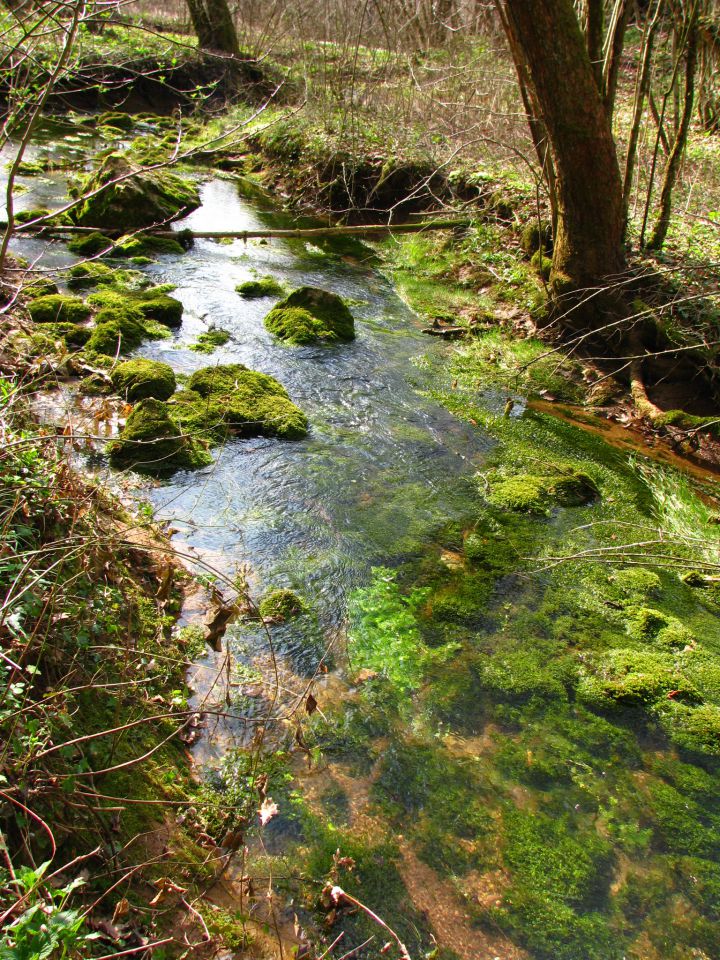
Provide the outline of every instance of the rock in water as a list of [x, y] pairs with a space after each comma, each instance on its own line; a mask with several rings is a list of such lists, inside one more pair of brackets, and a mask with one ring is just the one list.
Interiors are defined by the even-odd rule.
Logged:
[[292, 344], [302, 344], [317, 341], [331, 342], [352, 340], [355, 336], [353, 316], [342, 298], [330, 292], [306, 286], [293, 291], [290, 295], [276, 305], [265, 318], [264, 322], [267, 329], [280, 339]]
[[104, 187], [99, 193], [87, 197], [79, 206], [75, 214], [75, 220], [80, 225], [94, 226], [128, 231], [174, 220], [200, 207], [200, 195], [194, 183], [164, 170], [136, 171], [124, 157], [113, 154], [106, 158], [98, 169], [72, 190], [76, 197], [82, 197]]

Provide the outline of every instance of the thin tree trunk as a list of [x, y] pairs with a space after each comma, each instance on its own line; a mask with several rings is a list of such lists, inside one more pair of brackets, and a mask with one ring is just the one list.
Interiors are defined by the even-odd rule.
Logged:
[[585, 30], [588, 55], [594, 76], [599, 90], [602, 90], [603, 64], [604, 0], [586, 0], [586, 23]]
[[602, 85], [606, 108], [611, 116], [613, 111], [625, 37], [631, 9], [631, 0], [616, 0], [613, 11], [606, 41]]
[[656, 250], [661, 248], [665, 240], [669, 226], [671, 213], [672, 193], [685, 149], [689, 127], [694, 107], [695, 77], [697, 62], [698, 42], [696, 9], [688, 29], [687, 42], [685, 92], [683, 109], [674, 143], [665, 168], [659, 206], [659, 213], [647, 248]]
[[634, 173], [635, 160], [645, 102], [649, 91], [653, 49], [656, 33], [660, 20], [659, 16], [663, 0], [658, 0], [652, 20], [647, 24], [640, 67], [637, 79], [633, 115], [629, 136], [627, 149], [623, 187], [623, 203], [626, 221], [628, 213]]

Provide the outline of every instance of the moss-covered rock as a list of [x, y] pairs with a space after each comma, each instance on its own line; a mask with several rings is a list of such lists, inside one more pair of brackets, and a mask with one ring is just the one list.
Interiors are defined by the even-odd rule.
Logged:
[[673, 698], [660, 704], [657, 711], [662, 727], [675, 744], [685, 750], [716, 757], [720, 755], [720, 706], [713, 704], [688, 705]]
[[251, 280], [240, 284], [235, 287], [236, 291], [245, 299], [253, 299], [274, 296], [282, 296], [284, 289], [281, 283], [271, 276], [267, 275], [255, 280]]
[[90, 194], [78, 207], [75, 217], [78, 224], [131, 231], [137, 228], [168, 222], [188, 213], [200, 206], [200, 195], [194, 183], [162, 170], [140, 172], [133, 168], [125, 157], [112, 154], [105, 158], [99, 168], [72, 190], [77, 197]]
[[258, 607], [258, 611], [263, 620], [284, 621], [301, 614], [306, 610], [306, 606], [301, 597], [291, 590], [286, 588], [281, 588], [269, 592], [261, 600]]
[[230, 333], [223, 329], [217, 327], [199, 335], [196, 343], [190, 346], [191, 351], [207, 354], [212, 354], [217, 347], [225, 345], [230, 340]]
[[156, 255], [182, 255], [187, 251], [179, 241], [172, 238], [160, 237], [147, 234], [139, 234], [126, 238], [120, 238], [114, 252], [115, 256], [131, 258], [151, 258]]
[[303, 413], [291, 402], [285, 389], [272, 377], [237, 364], [204, 368], [196, 372], [189, 378], [186, 391], [174, 398], [174, 416], [188, 431], [200, 433], [216, 441], [230, 433], [241, 436], [267, 435], [288, 439], [299, 439], [307, 434], [307, 421]]
[[349, 341], [355, 337], [353, 316], [341, 297], [326, 291], [310, 287], [300, 287], [283, 300], [267, 315], [264, 322], [267, 329], [280, 339], [292, 344], [301, 344], [316, 341]]
[[487, 498], [490, 503], [503, 509], [539, 515], [546, 514], [548, 506], [555, 504], [565, 506], [580, 506], [591, 502], [599, 496], [598, 488], [590, 476], [582, 471], [558, 468], [552, 475], [518, 474], [507, 477], [492, 478]]
[[123, 132], [129, 132], [133, 129], [135, 122], [134, 118], [128, 114], [115, 111], [107, 111], [98, 115], [95, 121], [96, 125], [109, 126], [114, 128]]
[[168, 364], [143, 358], [134, 358], [117, 365], [111, 375], [112, 383], [116, 390], [131, 403], [150, 397], [160, 400], [167, 400], [176, 390], [176, 381], [174, 372]]
[[141, 401], [132, 411], [119, 437], [107, 446], [111, 464], [118, 468], [130, 468], [140, 472], [156, 475], [168, 474], [180, 469], [194, 469], [211, 463], [211, 457], [194, 439], [182, 435], [181, 430], [171, 417], [168, 404], [153, 398], [148, 398]]
[[177, 328], [182, 324], [183, 306], [181, 302], [165, 293], [149, 290], [141, 293], [133, 298], [132, 302], [144, 319], [155, 321], [169, 328]]
[[89, 318], [91, 310], [80, 298], [56, 294], [43, 296], [29, 302], [27, 306], [32, 320], [37, 323], [54, 323], [58, 322], [81, 323]]
[[52, 280], [48, 278], [40, 277], [31, 281], [23, 287], [23, 294], [29, 299], [37, 299], [41, 297], [58, 294], [59, 289], [56, 283]]
[[94, 256], [106, 250], [110, 250], [113, 246], [113, 242], [110, 238], [98, 231], [95, 231], [88, 234], [80, 235], [72, 238], [67, 244], [69, 251], [79, 256], [86, 257]]
[[72, 289], [79, 289], [102, 285], [112, 285], [117, 282], [116, 271], [104, 264], [96, 262], [87, 262], [73, 265], [68, 272], [67, 285]]
[[121, 308], [107, 307], [99, 311], [95, 319], [95, 324], [87, 344], [88, 350], [110, 356], [127, 353], [138, 347], [147, 336], [147, 329], [143, 326], [141, 314], [130, 306]]

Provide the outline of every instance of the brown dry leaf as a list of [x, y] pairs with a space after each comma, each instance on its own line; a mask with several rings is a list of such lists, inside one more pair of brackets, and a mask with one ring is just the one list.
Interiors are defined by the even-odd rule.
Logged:
[[307, 714], [312, 715], [317, 709], [318, 705], [316, 700], [312, 693], [309, 693], [306, 699], [305, 704], [305, 709]]
[[169, 893], [175, 893], [182, 894], [187, 892], [187, 888], [183, 888], [167, 877], [162, 877], [155, 881], [155, 885], [158, 889], [158, 893], [149, 903], [150, 906], [154, 906], [162, 902]]
[[127, 898], [123, 898], [118, 901], [115, 907], [112, 919], [113, 926], [115, 925], [126, 916], [127, 916], [130, 911], [130, 905]]
[[264, 826], [279, 812], [278, 806], [273, 802], [271, 797], [266, 797], [263, 801], [261, 806], [258, 812], [260, 817], [261, 825]]

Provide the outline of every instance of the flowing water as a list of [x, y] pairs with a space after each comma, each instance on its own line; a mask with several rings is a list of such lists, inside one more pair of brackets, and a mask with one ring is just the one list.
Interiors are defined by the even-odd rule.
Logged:
[[[464, 402], [479, 409], [474, 423], [458, 418], [429, 396], [432, 389], [452, 393], [445, 345], [421, 334], [421, 323], [377, 269], [371, 252], [357, 243], [351, 251], [278, 240], [223, 243], [200, 239], [186, 255], [165, 257], [145, 269], [155, 283], [173, 283], [185, 309], [182, 327], [169, 339], [144, 344], [138, 354], [165, 361], [180, 375], [210, 364], [241, 363], [277, 378], [311, 422], [308, 438], [292, 442], [263, 438], [230, 441], [215, 451], [213, 466], [137, 487], [159, 518], [172, 523], [175, 546], [226, 581], [243, 576], [255, 601], [273, 587], [290, 587], [304, 598], [310, 613], [283, 624], [235, 623], [226, 635], [232, 663], [219, 679], [224, 654], [207, 654], [196, 666], [196, 703], [230, 704], [234, 720], [208, 726], [195, 751], [200, 768], [211, 770], [236, 744], [249, 744], [275, 694], [275, 716], [303, 703], [310, 687], [320, 707], [299, 731], [295, 722], [276, 725], [266, 742], [294, 749], [272, 791], [281, 811], [266, 829], [262, 854], [274, 868], [328, 872], [336, 847], [357, 862], [358, 896], [393, 921], [416, 952], [430, 950], [435, 936], [444, 958], [614, 958], [623, 950], [610, 898], [642, 874], [644, 857], [665, 855], [646, 839], [651, 829], [633, 804], [668, 746], [653, 733], [638, 747], [632, 724], [615, 726], [576, 705], [563, 691], [570, 686], [567, 650], [624, 645], [625, 624], [609, 627], [622, 603], [597, 601], [610, 582], [575, 565], [570, 579], [548, 574], [517, 576], [500, 554], [509, 535], [520, 567], [525, 552], [545, 541], [595, 543], [591, 524], [621, 523], [649, 515], [647, 475], [596, 438], [525, 409], [521, 397], [503, 427], [503, 441], [525, 464], [571, 456], [590, 465], [602, 480], [603, 502], [538, 518], [487, 516], [476, 477], [497, 452], [497, 433], [484, 430], [482, 417], [502, 411], [504, 397], [468, 392]], [[293, 287], [306, 284], [337, 292], [349, 301], [356, 319], [357, 340], [343, 345], [287, 347], [272, 339], [262, 324], [273, 299], [242, 300], [234, 286], [266, 273]], [[243, 199], [234, 180], [216, 178], [202, 183], [202, 207], [177, 227], [232, 231], [287, 224], [287, 219], [266, 205]], [[351, 633], [374, 631], [388, 642], [390, 692], [373, 661], [360, 677], [345, 648], [348, 619]], [[676, 577], [663, 574], [663, 590], [702, 640], [720, 647], [714, 609], [697, 612]], [[51, 269], [72, 262], [63, 246], [25, 239], [20, 251]], [[56, 204], [65, 184], [51, 177], [30, 182], [22, 205]], [[214, 326], [229, 331], [230, 341], [208, 357], [190, 350], [198, 335]], [[468, 531], [490, 531], [481, 575], [467, 557]], [[348, 950], [368, 933], [355, 916], [345, 917]], [[509, 888], [502, 933], [493, 918]], [[631, 918], [638, 940], [644, 935], [642, 910]], [[494, 664], [481, 685], [484, 657]], [[507, 938], [508, 928], [529, 954]], [[632, 956], [658, 957], [650, 948]]]

